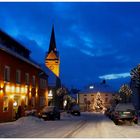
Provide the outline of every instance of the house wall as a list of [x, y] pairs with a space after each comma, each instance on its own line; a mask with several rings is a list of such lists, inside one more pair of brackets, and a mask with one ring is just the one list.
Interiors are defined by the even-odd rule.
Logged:
[[[93, 106], [95, 102], [97, 93], [87, 93], [83, 94], [85, 93], [80, 94], [79, 92], [78, 97], [78, 101], [81, 111], [87, 111], [87, 107], [85, 103], [85, 99], [88, 101], [90, 101], [90, 105], [88, 109], [89, 110], [93, 110]], [[110, 105], [110, 100], [111, 102], [113, 95], [114, 97], [114, 94], [108, 93], [100, 93], [101, 98], [103, 101], [103, 103], [105, 107], [109, 107]]]
[[[0, 122], [11, 121], [15, 119], [15, 112], [16, 112], [19, 105], [23, 106], [22, 107], [22, 109], [29, 109], [34, 108], [38, 110], [42, 108], [43, 106], [48, 104], [47, 99], [48, 101], [48, 85], [47, 80], [44, 76], [45, 81], [46, 79], [46, 84], [45, 88], [41, 88], [40, 85], [40, 80], [39, 73], [43, 72], [42, 71], [42, 70], [8, 53], [0, 49]], [[8, 81], [4, 81], [4, 70], [5, 66], [8, 66], [10, 69], [10, 80]], [[20, 70], [21, 72], [21, 79], [20, 83], [17, 83], [16, 80], [16, 70]], [[29, 73], [29, 84], [26, 84], [25, 81], [25, 73]], [[6, 110], [4, 110], [5, 101], [3, 100], [7, 99], [8, 105], [8, 109]], [[32, 76], [35, 76], [35, 85], [33, 85], [32, 78]], [[14, 106], [14, 104], [16, 101], [18, 105]], [[24, 115], [24, 114], [25, 113], [21, 114]]]

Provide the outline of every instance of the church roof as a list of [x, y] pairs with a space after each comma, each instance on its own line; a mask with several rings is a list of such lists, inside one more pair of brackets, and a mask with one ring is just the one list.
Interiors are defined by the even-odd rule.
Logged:
[[52, 29], [50, 42], [49, 49], [48, 53], [52, 52], [50, 51], [56, 52], [56, 45], [55, 36], [54, 27], [53, 25]]

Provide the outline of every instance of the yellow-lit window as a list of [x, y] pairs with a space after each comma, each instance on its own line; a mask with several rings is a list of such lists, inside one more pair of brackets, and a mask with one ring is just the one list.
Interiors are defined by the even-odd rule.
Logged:
[[4, 113], [6, 111], [8, 111], [8, 106], [9, 102], [8, 97], [4, 96], [6, 97], [3, 97], [3, 109]]

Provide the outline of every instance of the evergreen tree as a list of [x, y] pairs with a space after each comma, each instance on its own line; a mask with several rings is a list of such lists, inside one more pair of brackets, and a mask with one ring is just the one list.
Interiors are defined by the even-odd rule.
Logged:
[[122, 104], [123, 103], [127, 103], [131, 101], [131, 97], [130, 99], [132, 92], [132, 91], [129, 87], [129, 86], [125, 84], [121, 86], [119, 91]]
[[98, 92], [95, 98], [93, 109], [98, 112], [99, 110], [99, 112], [103, 111], [104, 107], [105, 109], [103, 99], [101, 97], [100, 93]]

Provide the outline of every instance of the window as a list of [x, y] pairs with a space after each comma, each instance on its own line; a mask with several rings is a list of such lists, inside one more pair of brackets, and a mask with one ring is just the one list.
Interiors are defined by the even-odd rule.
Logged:
[[105, 94], [105, 96], [108, 96], [108, 94]]
[[4, 113], [6, 111], [8, 111], [8, 107], [9, 101], [7, 96], [6, 96], [4, 97], [3, 98], [3, 109]]
[[32, 85], [35, 86], [35, 76], [32, 76]]
[[10, 67], [9, 66], [5, 66], [4, 71], [4, 81], [10, 81]]
[[83, 96], [88, 96], [86, 95], [85, 95]]
[[25, 73], [25, 84], [28, 85], [29, 85], [29, 73]]
[[20, 83], [21, 79], [21, 74], [20, 70], [16, 70], [16, 83]]
[[105, 98], [105, 102], [108, 102], [108, 98]]

